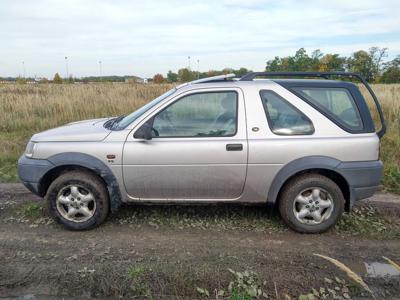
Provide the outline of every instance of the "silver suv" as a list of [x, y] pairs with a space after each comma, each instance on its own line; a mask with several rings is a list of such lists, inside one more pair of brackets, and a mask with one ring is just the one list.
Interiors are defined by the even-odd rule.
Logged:
[[[362, 77], [356, 74], [344, 73], [272, 73], [254, 72], [237, 79], [233, 74], [207, 78], [184, 84], [172, 89], [131, 114], [124, 116], [75, 122], [37, 134], [32, 137], [18, 163], [19, 176], [28, 189], [47, 200], [50, 211], [56, 220], [70, 229], [79, 230], [92, 228], [102, 223], [110, 212], [114, 212], [124, 203], [200, 203], [220, 202], [241, 203], [261, 203], [277, 205], [284, 221], [297, 232], [314, 233], [325, 231], [338, 221], [344, 210], [349, 210], [356, 200], [370, 197], [376, 190], [381, 179], [383, 166], [379, 158], [380, 137], [386, 132], [381, 109], [374, 93]], [[376, 132], [367, 103], [354, 83], [329, 79], [346, 77], [359, 78], [371, 94], [380, 114], [382, 129]], [[297, 79], [301, 77], [318, 79]]]

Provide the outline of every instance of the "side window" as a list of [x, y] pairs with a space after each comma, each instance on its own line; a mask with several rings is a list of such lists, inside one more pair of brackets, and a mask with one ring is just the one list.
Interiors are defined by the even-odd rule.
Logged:
[[359, 130], [363, 129], [363, 126], [359, 112], [352, 96], [348, 90], [343, 88], [318, 88], [298, 87], [292, 89], [299, 94], [323, 113], [328, 115], [335, 121], [344, 127], [351, 130]]
[[281, 135], [309, 135], [314, 133], [314, 128], [312, 123], [310, 119], [280, 96], [274, 92], [268, 90], [264, 90], [260, 92], [262, 101], [266, 115], [271, 131], [276, 134]]
[[232, 136], [236, 134], [237, 126], [237, 113], [238, 99], [237, 92], [227, 91], [225, 92], [210, 92], [198, 93], [186, 96], [180, 99], [169, 106], [159, 113], [154, 117], [152, 133], [154, 137], [217, 137]]

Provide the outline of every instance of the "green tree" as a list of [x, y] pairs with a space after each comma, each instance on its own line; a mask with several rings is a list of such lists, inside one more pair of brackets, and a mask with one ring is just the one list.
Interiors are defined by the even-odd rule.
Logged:
[[178, 71], [178, 80], [181, 82], [188, 82], [196, 79], [197, 77], [195, 73], [195, 72], [190, 71], [188, 68], [184, 68], [179, 70]]
[[249, 72], [250, 72], [247, 68], [241, 67], [240, 69], [232, 71], [236, 74], [236, 75], [240, 77], [248, 73]]
[[230, 68], [224, 68], [222, 71], [222, 75], [231, 74], [229, 73], [234, 73], [234, 69]]
[[347, 60], [347, 65], [349, 70], [353, 72], [361, 74], [367, 81], [373, 81], [375, 76], [376, 75], [375, 70], [374, 62], [369, 52], [362, 50], [361, 50], [354, 52]]
[[221, 75], [222, 73], [222, 71], [212, 70], [210, 70], [205, 73], [205, 77], [209, 77]]
[[320, 50], [321, 49], [317, 49], [313, 51], [310, 58], [310, 65], [309, 69], [310, 69], [313, 71], [317, 71], [319, 70], [320, 60], [324, 55], [323, 54]]
[[70, 84], [73, 84], [75, 81], [72, 75], [70, 75], [67, 82]]
[[274, 56], [276, 57], [272, 60], [267, 61], [266, 70], [266, 71], [271, 72], [283, 71], [282, 68], [282, 61], [280, 57], [276, 56]]
[[372, 71], [374, 79], [374, 80], [378, 80], [383, 68], [383, 58], [388, 57], [387, 52], [388, 48], [371, 47], [369, 50], [369, 55], [371, 56], [372, 62]]
[[346, 58], [344, 57], [340, 57], [339, 54], [326, 54], [319, 59], [318, 67], [318, 71], [322, 72], [331, 71], [344, 71], [345, 69]]
[[384, 70], [380, 79], [381, 84], [382, 83], [400, 83], [400, 56], [399, 54], [396, 58], [391, 61], [387, 62], [384, 66]]
[[178, 74], [173, 72], [170, 69], [167, 74], [167, 81], [170, 83], [177, 82], [178, 80]]
[[309, 56], [304, 48], [299, 48], [301, 49], [297, 50], [294, 56], [289, 56], [281, 58], [277, 56], [272, 60], [268, 61], [267, 60], [266, 71], [272, 72], [283, 71], [317, 71], [319, 67], [319, 60], [322, 55], [321, 51], [317, 50], [313, 51], [311, 57]]
[[58, 74], [60, 73], [56, 73], [54, 76], [53, 81], [53, 83], [58, 84], [64, 83], [63, 82], [63, 81], [60, 75]]
[[313, 63], [313, 59], [309, 57], [304, 48], [299, 48], [301, 49], [297, 50], [294, 56], [288, 58], [288, 62], [289, 70], [292, 71], [311, 71], [312, 69]]

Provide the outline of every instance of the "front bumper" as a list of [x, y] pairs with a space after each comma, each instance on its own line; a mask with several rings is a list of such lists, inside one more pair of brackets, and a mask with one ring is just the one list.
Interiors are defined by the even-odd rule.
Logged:
[[40, 196], [43, 196], [40, 190], [40, 183], [42, 178], [48, 171], [54, 167], [54, 164], [53, 164], [47, 160], [41, 159], [36, 159], [28, 158], [23, 154], [18, 161], [18, 174], [20, 179], [25, 186], [32, 192]]
[[381, 179], [383, 175], [383, 165], [382, 161], [378, 160], [377, 161], [355, 162], [343, 162], [338, 165], [337, 169], [343, 176], [347, 181], [349, 185], [350, 191], [350, 206], [352, 206], [355, 201], [371, 197], [375, 193], [379, 187]]

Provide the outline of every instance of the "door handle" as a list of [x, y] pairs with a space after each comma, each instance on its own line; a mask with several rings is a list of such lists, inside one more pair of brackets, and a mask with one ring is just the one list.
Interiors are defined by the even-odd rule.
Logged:
[[243, 145], [241, 144], [227, 144], [226, 146], [226, 150], [229, 151], [242, 151], [243, 149]]

